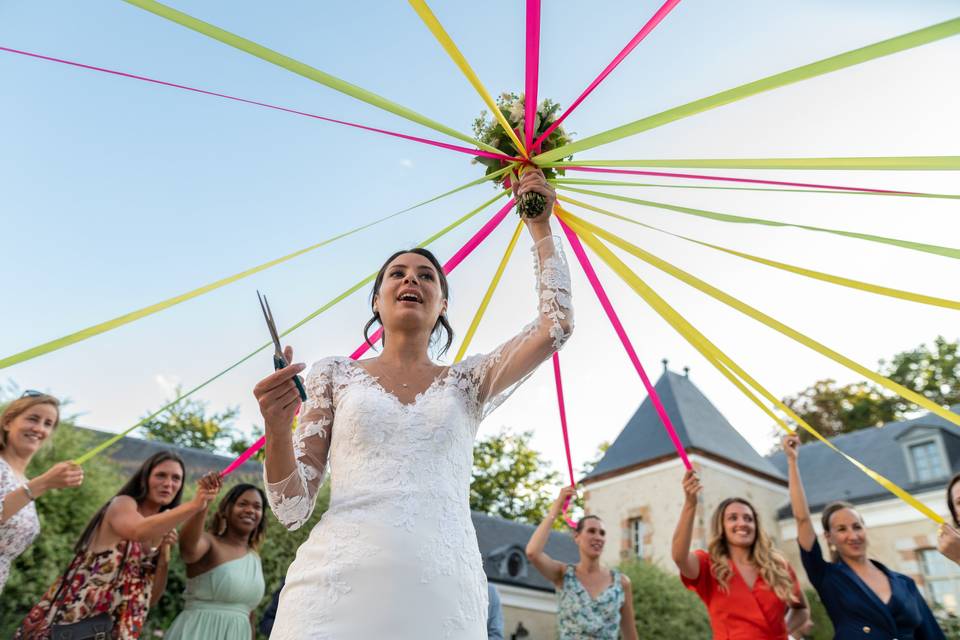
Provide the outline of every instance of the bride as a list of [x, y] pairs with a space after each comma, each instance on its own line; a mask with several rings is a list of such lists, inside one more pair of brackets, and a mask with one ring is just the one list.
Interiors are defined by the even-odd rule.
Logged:
[[265, 481], [269, 505], [280, 522], [293, 531], [309, 519], [328, 461], [332, 469], [330, 506], [290, 564], [271, 639], [368, 640], [375, 638], [486, 640], [487, 585], [469, 507], [472, 447], [479, 423], [568, 338], [572, 330], [569, 272], [549, 222], [556, 195], [538, 170], [530, 170], [520, 180], [515, 193], [537, 192], [547, 199], [541, 216], [524, 219], [533, 241], [539, 299], [537, 319], [491, 353], [471, 357], [449, 367], [433, 363], [427, 350], [445, 332], [445, 351], [453, 340], [447, 317], [448, 285], [440, 264], [428, 250], [399, 251], [385, 262], [375, 281], [371, 303], [373, 316], [366, 329], [378, 323], [384, 328], [382, 354], [359, 362], [342, 357], [325, 358], [314, 364], [305, 379], [308, 398], [295, 433], [289, 429], [301, 401], [291, 378], [306, 367], [293, 364], [261, 380], [254, 389], [266, 426]]

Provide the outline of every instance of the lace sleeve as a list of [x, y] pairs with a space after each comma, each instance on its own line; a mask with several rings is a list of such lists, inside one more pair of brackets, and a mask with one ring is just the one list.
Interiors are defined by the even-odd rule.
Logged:
[[478, 389], [477, 403], [482, 417], [497, 407], [545, 360], [561, 348], [573, 331], [573, 315], [569, 270], [557, 236], [550, 236], [537, 242], [532, 248], [535, 262], [538, 309], [537, 317], [518, 334], [488, 354], [474, 357], [463, 363]]
[[267, 482], [265, 470], [264, 483], [270, 508], [282, 524], [289, 530], [296, 530], [307, 521], [313, 511], [318, 490], [323, 481], [332, 433], [334, 413], [332, 390], [331, 367], [332, 359], [315, 362], [304, 380], [308, 398], [304, 404], [293, 438], [293, 445], [297, 468], [289, 477], [277, 482]]

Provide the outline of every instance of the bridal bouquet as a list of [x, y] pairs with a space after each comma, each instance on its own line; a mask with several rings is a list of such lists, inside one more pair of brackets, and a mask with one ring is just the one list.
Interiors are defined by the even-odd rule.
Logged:
[[[497, 119], [483, 111], [473, 124], [473, 129], [476, 139], [495, 148], [505, 155], [515, 156], [519, 153]], [[497, 106], [501, 113], [514, 130], [518, 138], [523, 139], [525, 127], [525, 107], [524, 96], [505, 92], [498, 97]], [[537, 107], [533, 130], [534, 141], [553, 124], [559, 115], [560, 105], [549, 99], [543, 99]], [[518, 212], [523, 217], [534, 217], [542, 212], [545, 202], [544, 197], [537, 193], [527, 193], [518, 201]], [[531, 155], [548, 151], [571, 143], [572, 139], [564, 130], [562, 125], [553, 130], [535, 152], [531, 149]], [[486, 166], [485, 176], [504, 168], [507, 162], [499, 159], [486, 157], [475, 157], [474, 162]], [[563, 168], [541, 168], [546, 178], [551, 179], [564, 174]], [[494, 179], [508, 189], [511, 184], [510, 177], [503, 177]]]

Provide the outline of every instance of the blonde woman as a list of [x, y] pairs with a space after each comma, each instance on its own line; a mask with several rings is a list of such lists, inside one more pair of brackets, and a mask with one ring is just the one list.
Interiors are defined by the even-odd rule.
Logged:
[[12, 562], [24, 551], [40, 533], [40, 522], [33, 502], [47, 491], [79, 486], [83, 479], [83, 470], [69, 461], [57, 463], [44, 473], [31, 479], [26, 478], [26, 470], [32, 458], [57, 428], [60, 419], [58, 399], [45, 393], [28, 390], [19, 398], [10, 403], [0, 416], [0, 591], [2, 593]]
[[703, 490], [695, 471], [688, 470], [682, 479], [685, 500], [673, 538], [672, 557], [680, 571], [683, 583], [703, 600], [708, 610], [714, 637], [730, 640], [787, 640], [788, 635], [801, 636], [809, 627], [809, 613], [795, 573], [786, 560], [772, 545], [762, 528], [751, 503], [741, 497], [728, 498], [721, 502], [712, 515], [708, 550], [690, 551], [698, 494]]

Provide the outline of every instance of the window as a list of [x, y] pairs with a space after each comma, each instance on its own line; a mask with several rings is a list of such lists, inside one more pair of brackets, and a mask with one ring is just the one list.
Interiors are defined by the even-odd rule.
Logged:
[[910, 445], [908, 449], [910, 457], [915, 473], [916, 481], [923, 481], [934, 480], [947, 476], [943, 463], [939, 448], [934, 440], [925, 442]]
[[630, 520], [629, 526], [631, 547], [631, 551], [634, 557], [640, 558], [644, 558], [644, 539], [646, 531], [645, 524], [642, 518], [635, 518]]
[[918, 552], [925, 583], [928, 598], [931, 602], [941, 606], [952, 614], [960, 613], [960, 567], [946, 558], [935, 549], [926, 549]]

